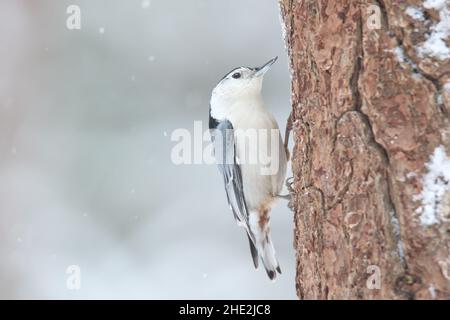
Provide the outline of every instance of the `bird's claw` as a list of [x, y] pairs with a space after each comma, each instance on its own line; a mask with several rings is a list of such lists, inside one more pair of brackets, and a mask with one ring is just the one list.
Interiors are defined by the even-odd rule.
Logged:
[[285, 183], [288, 190], [290, 194], [294, 193], [293, 185], [294, 183], [294, 177], [290, 177], [286, 179], [286, 183]]
[[294, 182], [294, 177], [288, 177], [290, 178], [286, 179], [286, 186], [289, 192], [286, 199], [288, 200], [288, 207], [291, 211], [295, 212], [294, 199], [293, 195], [295, 194], [293, 186]]

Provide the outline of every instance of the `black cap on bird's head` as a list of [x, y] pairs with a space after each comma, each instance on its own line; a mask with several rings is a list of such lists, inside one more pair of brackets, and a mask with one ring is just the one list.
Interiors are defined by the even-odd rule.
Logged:
[[213, 91], [213, 96], [219, 96], [230, 99], [240, 98], [244, 95], [258, 95], [261, 91], [263, 79], [265, 74], [276, 61], [278, 57], [274, 57], [260, 67], [253, 68], [249, 67], [238, 67], [226, 74], [216, 86]]

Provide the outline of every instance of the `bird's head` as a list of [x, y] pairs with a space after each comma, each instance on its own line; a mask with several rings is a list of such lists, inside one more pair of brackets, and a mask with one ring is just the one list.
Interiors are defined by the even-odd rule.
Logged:
[[212, 94], [212, 99], [216, 98], [223, 101], [225, 100], [230, 102], [244, 98], [260, 95], [262, 86], [263, 78], [265, 74], [276, 61], [278, 57], [275, 57], [260, 67], [253, 68], [247, 67], [240, 67], [236, 68], [223, 77], [221, 81], [215, 87]]

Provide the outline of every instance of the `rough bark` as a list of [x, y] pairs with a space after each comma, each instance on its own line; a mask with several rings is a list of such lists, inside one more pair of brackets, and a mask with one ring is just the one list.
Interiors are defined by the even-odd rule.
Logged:
[[[450, 190], [436, 200], [438, 222], [430, 225], [421, 222], [420, 215], [423, 205], [418, 196], [424, 188], [423, 180], [429, 169], [426, 165], [437, 147], [443, 146], [450, 155], [450, 92], [443, 89], [450, 76], [450, 60], [419, 55], [417, 48], [440, 18], [436, 10], [423, 8], [423, 1], [415, 0], [357, 0], [279, 0], [292, 76], [292, 107], [294, 146], [292, 163], [294, 178], [293, 208], [295, 216], [295, 235], [294, 244], [297, 254], [297, 295], [302, 299], [450, 299]], [[379, 7], [381, 25], [376, 30], [370, 25], [371, 5]], [[409, 5], [424, 11], [424, 20], [413, 18], [405, 12]], [[379, 270], [380, 286], [369, 286], [368, 281]]]

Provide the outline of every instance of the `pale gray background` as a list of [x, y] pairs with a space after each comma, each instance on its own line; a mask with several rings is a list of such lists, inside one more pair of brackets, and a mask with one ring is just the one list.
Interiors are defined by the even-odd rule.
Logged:
[[[272, 215], [273, 238], [284, 274], [273, 284], [263, 270], [253, 270], [246, 235], [237, 227], [227, 206], [221, 179], [214, 165], [174, 166], [169, 157], [174, 144], [169, 137], [175, 128], [193, 129], [193, 120], [203, 120], [206, 130], [209, 95], [218, 80], [232, 68], [240, 65], [258, 66], [277, 54], [280, 58], [266, 77], [264, 95], [267, 105], [276, 116], [283, 131], [290, 107], [289, 77], [276, 0], [204, 0], [174, 1], [152, 0], [150, 6], [144, 9], [140, 1], [98, 0], [73, 1], [47, 0], [0, 0], [0, 174], [0, 298], [295, 298], [292, 216], [284, 201], [278, 204]], [[66, 30], [66, 9], [69, 4], [79, 4], [82, 10], [82, 28], [79, 32]], [[82, 288], [78, 291], [67, 290], [65, 269], [72, 264], [80, 265], [82, 274]]]

